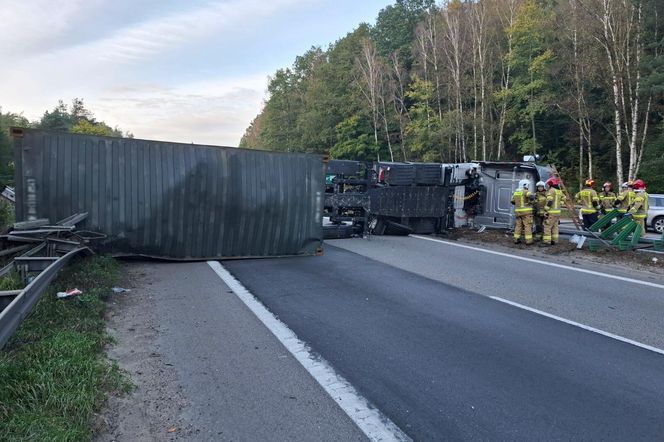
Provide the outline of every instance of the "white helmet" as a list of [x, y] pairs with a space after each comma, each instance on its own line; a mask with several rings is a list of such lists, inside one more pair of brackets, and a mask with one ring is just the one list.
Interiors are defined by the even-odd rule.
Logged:
[[530, 181], [526, 179], [523, 179], [519, 181], [519, 189], [524, 188], [529, 189], [530, 185]]
[[536, 183], [536, 187], [546, 187], [546, 186], [545, 182], [541, 181], [540, 181]]
[[626, 182], [622, 183], [621, 188], [628, 188], [628, 184], [629, 183]]

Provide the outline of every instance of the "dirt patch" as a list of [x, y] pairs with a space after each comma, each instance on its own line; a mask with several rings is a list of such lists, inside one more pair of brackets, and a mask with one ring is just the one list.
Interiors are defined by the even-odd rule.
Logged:
[[184, 396], [175, 369], [163, 358], [159, 342], [160, 329], [155, 313], [155, 294], [151, 289], [152, 281], [146, 264], [131, 262], [124, 264], [125, 275], [122, 285], [132, 291], [113, 295], [107, 311], [107, 331], [116, 339], [116, 344], [107, 349], [108, 358], [117, 362], [121, 369], [127, 372], [135, 386], [134, 390], [128, 395], [111, 397], [102, 411], [97, 417], [94, 440], [98, 442], [125, 441], [140, 442], [189, 439], [193, 429], [180, 414], [189, 403]]
[[613, 267], [619, 270], [635, 270], [653, 274], [664, 275], [664, 255], [632, 251], [620, 251], [612, 249], [602, 249], [593, 253], [585, 248], [580, 250], [565, 237], [561, 237], [561, 241], [554, 246], [540, 247], [537, 243], [530, 246], [523, 244], [514, 244], [512, 234], [506, 230], [490, 229], [481, 232], [471, 229], [456, 229], [440, 236], [442, 238], [467, 243], [478, 243], [490, 245], [495, 249], [509, 253], [518, 250], [520, 255], [528, 255], [533, 257], [572, 265], [581, 262], [594, 263]]

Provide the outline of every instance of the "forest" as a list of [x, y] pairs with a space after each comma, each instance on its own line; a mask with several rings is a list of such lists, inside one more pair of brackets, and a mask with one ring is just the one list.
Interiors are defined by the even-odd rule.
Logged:
[[543, 163], [555, 164], [570, 186], [579, 186], [587, 178], [618, 183], [638, 177], [647, 181], [649, 192], [664, 192], [664, 58], [663, 1], [655, 0], [454, 0], [437, 3], [431, 0], [399, 0], [379, 12], [374, 24], [364, 23], [326, 48], [313, 47], [270, 77], [265, 105], [242, 136], [240, 147], [299, 152], [328, 153], [334, 158], [364, 160], [446, 162], [485, 161], [518, 161], [526, 154], [538, 154]]

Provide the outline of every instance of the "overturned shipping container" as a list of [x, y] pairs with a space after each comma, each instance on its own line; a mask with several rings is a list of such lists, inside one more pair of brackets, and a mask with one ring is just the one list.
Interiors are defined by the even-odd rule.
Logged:
[[224, 147], [83, 135], [17, 128], [12, 128], [15, 152], [16, 214], [18, 222], [48, 217], [51, 221], [65, 218], [74, 213], [88, 212], [89, 216], [80, 227], [108, 235], [100, 250], [119, 256], [136, 255], [180, 260], [301, 255], [311, 255], [321, 252], [325, 160], [323, 156], [271, 152]]

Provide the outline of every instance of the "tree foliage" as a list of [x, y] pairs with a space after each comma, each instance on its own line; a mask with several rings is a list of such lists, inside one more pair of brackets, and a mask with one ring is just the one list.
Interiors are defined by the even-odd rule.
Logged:
[[656, 0], [447, 0], [437, 4], [429, 0], [399, 0], [379, 12], [374, 25], [364, 24], [325, 49], [313, 48], [271, 77], [264, 109], [254, 120], [242, 140], [242, 146], [306, 152], [330, 152], [333, 157], [363, 159], [371, 158], [452, 162], [468, 160], [518, 160], [525, 153], [535, 153], [556, 164], [572, 187], [588, 177], [599, 179], [648, 177], [651, 190], [664, 191], [664, 183], [656, 172], [662, 168], [664, 92], [664, 2]]

